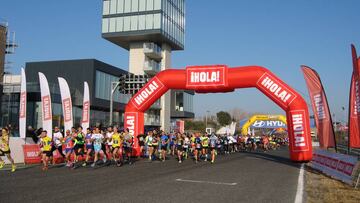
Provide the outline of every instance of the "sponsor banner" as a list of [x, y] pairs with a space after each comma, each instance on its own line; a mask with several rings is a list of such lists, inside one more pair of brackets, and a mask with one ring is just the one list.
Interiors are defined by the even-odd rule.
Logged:
[[360, 58], [357, 58], [357, 55], [356, 50], [354, 45], [351, 45], [352, 56], [353, 68], [351, 83], [350, 87], [349, 106], [349, 147], [356, 148], [360, 148]]
[[40, 149], [39, 145], [35, 144], [26, 144], [28, 145], [23, 145], [24, 159], [24, 163], [27, 164], [34, 164], [41, 163], [41, 156], [39, 156], [40, 150]]
[[82, 119], [81, 126], [82, 124], [84, 134], [86, 134], [87, 128], [89, 128], [90, 124], [90, 102], [89, 87], [87, 82], [84, 82], [84, 91], [83, 104]]
[[359, 114], [360, 108], [359, 93], [359, 89], [356, 87], [359, 87], [359, 80], [355, 80], [355, 74], [353, 74], [351, 85], [350, 98], [350, 107], [349, 112], [350, 110], [349, 123], [349, 143], [350, 147], [355, 148], [360, 148], [360, 127], [358, 122], [360, 118], [360, 112]]
[[331, 115], [327, 100], [324, 89], [321, 82], [320, 78], [316, 71], [306, 66], [301, 66], [307, 86], [315, 118], [315, 121], [317, 129], [317, 134], [320, 143], [320, 147], [324, 148], [333, 147], [335, 146], [335, 135], [331, 119]]
[[304, 110], [294, 110], [289, 112], [290, 116], [290, 121], [288, 121], [288, 124], [291, 129], [291, 131], [293, 135], [293, 139], [294, 139], [292, 143], [293, 152], [297, 152], [308, 151], [310, 150], [310, 144], [312, 143], [308, 143], [309, 139], [306, 139], [306, 135], [310, 134], [309, 127], [306, 123], [306, 115]]
[[356, 171], [355, 169], [356, 169], [358, 161], [357, 157], [355, 157], [343, 154], [335, 153], [325, 150], [315, 150], [312, 161], [310, 163], [311, 167], [321, 171], [326, 174], [334, 178], [342, 181], [351, 185], [353, 184], [353, 176]]
[[65, 133], [67, 130], [71, 130], [71, 128], [73, 125], [73, 121], [72, 104], [71, 95], [69, 87], [67, 82], [64, 78], [58, 77], [58, 79], [60, 90], [62, 101], [63, 113], [64, 123]]
[[44, 121], [48, 121], [52, 119], [51, 104], [50, 97], [51, 96], [47, 95], [43, 97], [42, 96], [42, 101], [43, 119]]
[[226, 76], [226, 71], [227, 67], [225, 66], [194, 66], [192, 67], [187, 67], [186, 70], [187, 79], [186, 82], [186, 87], [192, 88], [197, 87], [219, 86], [225, 86], [227, 77]]
[[184, 121], [182, 120], [177, 120], [175, 124], [177, 125], [175, 127], [174, 130], [181, 133], [184, 133]]
[[25, 138], [26, 136], [26, 104], [27, 100], [26, 81], [26, 77], [24, 69], [22, 67], [21, 72], [21, 83], [20, 98], [19, 117], [19, 130], [20, 138]]
[[47, 131], [47, 135], [51, 138], [52, 136], [52, 115], [51, 100], [49, 87], [48, 82], [44, 74], [40, 72], [37, 74], [39, 75], [40, 89], [41, 93], [42, 109], [42, 128]]
[[131, 101], [137, 109], [140, 109], [146, 104], [154, 97], [158, 94], [158, 92], [165, 88], [164, 84], [155, 76], [147, 83], [145, 85], [141, 90], [134, 95], [132, 100]]
[[291, 104], [294, 99], [296, 99], [297, 95], [287, 87], [287, 85], [270, 74], [268, 73], [264, 73], [257, 82], [257, 87], [263, 91], [267, 93], [267, 95], [273, 99], [274, 101], [278, 101], [279, 105], [283, 108], [285, 109]]
[[65, 99], [62, 101], [63, 105], [64, 117], [64, 121], [67, 122], [71, 121], [72, 119], [72, 114], [71, 109], [72, 107], [71, 100], [72, 99], [69, 98]]
[[286, 128], [287, 126], [286, 124], [281, 121], [275, 121], [269, 120], [267, 121], [257, 120], [252, 124], [252, 128]]
[[129, 132], [132, 136], [133, 134], [133, 147], [136, 148], [138, 147], [138, 142], [137, 137], [139, 134], [138, 130], [139, 128], [139, 116], [137, 112], [125, 112], [124, 115], [124, 128], [129, 130]]

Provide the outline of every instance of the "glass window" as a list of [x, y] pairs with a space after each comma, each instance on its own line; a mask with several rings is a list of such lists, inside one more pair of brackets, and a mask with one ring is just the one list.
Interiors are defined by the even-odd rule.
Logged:
[[145, 26], [146, 22], [145, 19], [145, 15], [139, 15], [138, 24], [138, 29], [141, 30], [145, 30]]
[[109, 5], [110, 7], [110, 1], [104, 1], [103, 4], [103, 15], [108, 15], [110, 11]]
[[131, 16], [131, 30], [133, 31], [138, 29], [138, 17], [136, 14], [135, 16]]
[[145, 11], [146, 9], [146, 0], [139, 0], [139, 11]]
[[148, 11], [153, 10], [154, 6], [153, 8], [154, 2], [154, 0], [147, 0], [146, 6], [146, 10]]
[[109, 28], [109, 19], [108, 18], [104, 18], [103, 20], [102, 18], [102, 33], [107, 33]]
[[110, 21], [109, 32], [115, 32], [116, 28], [116, 18], [110, 18]]
[[146, 16], [146, 29], [153, 29], [153, 14], [149, 14], [147, 15]]
[[138, 8], [139, 5], [137, 4], [139, 3], [138, 0], [132, 0], [131, 11], [132, 12], [138, 12], [139, 9]]
[[125, 0], [124, 11], [124, 13], [129, 13], [131, 10], [131, 0]]
[[175, 111], [184, 111], [184, 99], [183, 94], [184, 96], [183, 92], [175, 92]]
[[158, 14], [154, 14], [154, 29], [160, 29], [161, 21], [161, 16], [159, 12]]
[[110, 14], [115, 14], [117, 10], [117, 5], [116, 7], [117, 3], [117, 0], [111, 0], [110, 9]]
[[124, 0], [117, 0], [117, 13], [123, 13], [124, 11]]
[[161, 0], [154, 0], [154, 10], [160, 10], [161, 8]]
[[118, 17], [116, 20], [116, 31], [119, 32], [123, 31], [123, 17]]
[[128, 16], [124, 17], [123, 30], [124, 31], [129, 31], [130, 29], [130, 18], [131, 17]]

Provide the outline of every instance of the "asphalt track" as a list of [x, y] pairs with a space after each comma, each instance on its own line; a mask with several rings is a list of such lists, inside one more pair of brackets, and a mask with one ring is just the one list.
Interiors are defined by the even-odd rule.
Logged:
[[131, 165], [126, 165], [120, 168], [112, 166], [95, 169], [89, 168], [80, 168], [73, 170], [64, 167], [52, 168], [46, 172], [42, 172], [39, 166], [19, 170], [14, 173], [7, 171], [0, 171], [0, 202], [126, 202], [245, 202], [294, 202], [296, 193], [300, 164], [292, 163], [288, 158], [288, 149], [283, 149], [266, 153], [259, 152], [249, 153], [238, 153], [218, 156], [216, 163], [202, 162], [195, 164], [192, 160], [187, 160], [180, 164], [171, 157], [165, 162], [157, 162], [149, 163], [143, 159]]

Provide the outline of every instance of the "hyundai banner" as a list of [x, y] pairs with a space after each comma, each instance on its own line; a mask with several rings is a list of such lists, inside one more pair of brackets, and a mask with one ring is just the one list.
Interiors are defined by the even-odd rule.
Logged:
[[287, 125], [281, 121], [270, 120], [264, 121], [260, 120], [255, 121], [252, 125], [251, 128], [268, 128], [270, 129], [275, 128], [287, 128]]

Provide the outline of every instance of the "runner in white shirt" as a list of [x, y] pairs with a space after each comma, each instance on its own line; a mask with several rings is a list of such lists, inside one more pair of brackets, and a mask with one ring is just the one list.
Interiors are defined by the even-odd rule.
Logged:
[[96, 163], [98, 160], [99, 153], [103, 156], [104, 160], [104, 164], [106, 161], [106, 157], [102, 149], [102, 144], [104, 140], [104, 136], [100, 133], [100, 131], [98, 127], [95, 127], [91, 138], [93, 142], [94, 150], [94, 163], [90, 166], [95, 167]]
[[184, 154], [186, 160], [188, 158], [189, 148], [191, 143], [189, 137], [186, 135], [185, 135], [183, 147], [184, 149]]
[[[61, 132], [59, 131], [59, 127], [55, 126], [54, 128], [53, 139], [52, 152], [52, 153], [57, 150], [59, 151], [57, 152], [61, 154], [60, 155], [64, 158], [65, 158], [65, 154], [63, 152], [62, 148], [63, 140], [63, 136]], [[54, 158], [52, 159], [53, 165], [55, 164], [55, 160]]]
[[110, 125], [107, 129], [106, 136], [106, 143], [105, 141], [106, 147], [106, 153], [107, 157], [112, 157], [112, 146], [113, 142], [112, 141], [113, 129]]

